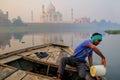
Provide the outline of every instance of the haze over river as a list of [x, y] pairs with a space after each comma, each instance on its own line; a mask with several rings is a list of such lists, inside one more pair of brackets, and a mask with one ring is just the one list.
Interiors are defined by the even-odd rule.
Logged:
[[[120, 27], [114, 28], [115, 27], [109, 28], [105, 27], [107, 28], [89, 27], [68, 27], [70, 26], [66, 27], [59, 28], [51, 27], [47, 27], [43, 29], [44, 28], [36, 27], [32, 28], [26, 27], [19, 28], [17, 31], [18, 28], [12, 27], [10, 31], [6, 29], [1, 28], [0, 31], [0, 54], [4, 54], [4, 53], [12, 51], [21, 49], [27, 47], [38, 45], [45, 43], [55, 42], [59, 42], [63, 41], [64, 43], [65, 44], [69, 46], [74, 49], [76, 46], [84, 40], [90, 38], [91, 34], [95, 32], [101, 32], [99, 33], [103, 34], [103, 41], [97, 46], [103, 53], [106, 57], [107, 63], [107, 76], [108, 80], [120, 80], [120, 76], [119, 78], [120, 72], [119, 70], [120, 66], [120, 36], [119, 34], [115, 35], [110, 35], [104, 32], [104, 30], [109, 29], [120, 29]], [[93, 58], [94, 64], [95, 65], [96, 65], [100, 63], [100, 58], [96, 55], [94, 53], [94, 60]]]

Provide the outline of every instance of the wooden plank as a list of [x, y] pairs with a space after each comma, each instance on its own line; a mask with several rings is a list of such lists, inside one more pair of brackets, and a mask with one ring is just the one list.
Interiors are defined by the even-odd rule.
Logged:
[[20, 70], [17, 71], [17, 69], [13, 67], [2, 64], [0, 64], [0, 80], [55, 80], [51, 77], [50, 77], [38, 74], [33, 73]]
[[23, 80], [51, 80], [49, 78], [40, 76], [36, 76], [31, 74], [29, 74], [22, 79]]
[[29, 52], [25, 52], [17, 55], [22, 56], [26, 56], [34, 53]]
[[[43, 61], [36, 59], [30, 58], [32, 57], [25, 57], [27, 56], [23, 57], [24, 59], [37, 63], [45, 65], [50, 65], [50, 66], [58, 68], [59, 65], [57, 64], [55, 64]], [[77, 71], [75, 70], [71, 67], [67, 67], [64, 69], [71, 71]], [[59, 59], [58, 57], [59, 61], [61, 60]], [[58, 61], [58, 63], [59, 63], [59, 62]]]
[[26, 57], [32, 58], [36, 60], [36, 59], [39, 60], [46, 62], [46, 61], [49, 57], [49, 51], [48, 53], [49, 47], [48, 45], [47, 47], [39, 49], [40, 50], [35, 50], [34, 53], [37, 52], [47, 52], [48, 54], [48, 56], [43, 58], [40, 58], [35, 55], [37, 54], [32, 54]]
[[13, 55], [15, 56], [11, 56], [0, 60], [0, 63], [7, 63], [21, 58], [23, 57], [21, 56]]
[[59, 52], [60, 54], [61, 48], [59, 47], [49, 46], [48, 49], [47, 54], [48, 52], [48, 56], [44, 58], [41, 58], [40, 61], [42, 61], [55, 64], [58, 57]]
[[48, 58], [46, 62], [54, 64], [57, 64], [57, 60], [59, 57], [60, 52], [53, 52], [55, 53], [51, 53], [49, 58]]
[[54, 46], [50, 46], [48, 50], [48, 52], [56, 52], [56, 51], [60, 52], [61, 51], [61, 47], [56, 46], [58, 47]]
[[35, 55], [31, 55], [33, 56], [26, 56], [30, 59], [35, 60], [42, 62], [45, 62], [46, 64], [46, 62], [49, 57], [49, 54], [47, 57], [41, 58], [40, 58]]
[[2, 80], [8, 76], [16, 71], [16, 69], [15, 69], [11, 68], [13, 69], [1, 66], [0, 67], [0, 80]]
[[35, 55], [37, 54], [32, 54], [28, 56], [33, 58], [35, 57], [36, 58], [39, 58]]
[[19, 49], [21, 50], [11, 51], [13, 52], [4, 53], [4, 54], [0, 56], [0, 59], [2, 59], [12, 56], [25, 52], [25, 49]]
[[72, 55], [74, 51], [70, 48], [61, 48], [68, 53], [70, 55]]
[[39, 74], [29, 72], [25, 72], [28, 74], [21, 80], [56, 80], [52, 77], [51, 77]]
[[[47, 52], [48, 50], [48, 46], [44, 48], [42, 48], [35, 50], [22, 54], [19, 55], [24, 56], [30, 57], [36, 59], [41, 59], [37, 57], [34, 53], [39, 52]], [[43, 61], [46, 61], [47, 57], [46, 60], [44, 57]]]
[[25, 56], [26, 59], [26, 57], [33, 60], [38, 60], [46, 62], [47, 57], [50, 57], [48, 56], [44, 58], [40, 58], [36, 56], [38, 55], [34, 54], [32, 54], [28, 56]]
[[19, 70], [17, 71], [5, 79], [3, 80], [21, 80], [26, 74], [26, 72], [24, 71]]
[[65, 47], [69, 47], [67, 45], [62, 42], [58, 43], [51, 43], [52, 45], [56, 46]]
[[25, 76], [22, 80], [39, 80], [38, 76], [33, 75], [29, 74]]
[[34, 50], [27, 52], [25, 52], [17, 55], [24, 56], [28, 56], [34, 54], [36, 52], [40, 52], [42, 50], [40, 49], [36, 49], [38, 50]]
[[0, 67], [4, 67], [5, 69], [5, 67], [16, 70], [16, 68], [11, 66], [5, 65], [7, 64], [1, 64], [0, 62]]
[[56, 64], [47, 63], [47, 62], [39, 60], [41, 59], [37, 59], [35, 58], [36, 59], [29, 57], [25, 57], [27, 56], [23, 57], [24, 59], [29, 61], [41, 64], [46, 65], [52, 65], [56, 66]]
[[40, 48], [40, 51], [44, 52], [48, 52], [49, 48], [49, 46], [47, 46], [43, 48]]

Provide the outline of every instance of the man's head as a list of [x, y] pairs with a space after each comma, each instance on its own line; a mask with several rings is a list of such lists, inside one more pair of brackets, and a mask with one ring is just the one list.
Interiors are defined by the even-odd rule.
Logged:
[[91, 40], [94, 45], [98, 45], [102, 40], [102, 34], [95, 32], [97, 33], [93, 33], [91, 37]]

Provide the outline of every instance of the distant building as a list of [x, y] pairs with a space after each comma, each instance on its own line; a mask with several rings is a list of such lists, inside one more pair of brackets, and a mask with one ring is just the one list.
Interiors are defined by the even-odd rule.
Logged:
[[18, 18], [13, 18], [12, 21], [13, 26], [26, 26], [26, 25], [22, 20], [20, 16], [16, 17]]
[[10, 25], [11, 23], [9, 19], [8, 18], [8, 13], [7, 11], [5, 15], [1, 9], [0, 11], [0, 25]]
[[0, 11], [0, 20], [4, 19], [8, 19], [8, 13], [7, 11], [5, 15], [1, 9]]
[[62, 14], [60, 12], [56, 11], [54, 6], [51, 2], [46, 9], [46, 12], [45, 9], [44, 4], [42, 7], [42, 15], [40, 17], [40, 22], [45, 23], [58, 23], [62, 22]]
[[77, 19], [76, 18], [75, 23], [79, 23], [83, 24], [90, 23], [90, 18], [82, 17]]

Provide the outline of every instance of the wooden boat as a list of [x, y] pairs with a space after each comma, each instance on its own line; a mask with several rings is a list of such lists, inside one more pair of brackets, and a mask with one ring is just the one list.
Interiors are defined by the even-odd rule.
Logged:
[[[56, 80], [55, 76], [57, 76], [57, 71], [60, 61], [61, 58], [65, 56], [70, 56], [73, 52], [73, 50], [68, 46], [62, 44], [48, 43], [50, 44], [45, 44], [31, 47], [15, 51], [3, 54], [4, 55], [0, 55], [0, 80]], [[76, 69], [77, 68], [71, 67], [67, 65], [65, 71], [64, 75], [63, 76], [63, 80], [77, 80], [78, 77]], [[35, 54], [39, 52], [46, 52], [48, 55], [44, 57], [40, 57]]]
[[[20, 79], [25, 80], [53, 80], [57, 73], [57, 69], [61, 58], [64, 56], [70, 56], [72, 53], [72, 49], [71, 49], [67, 46], [59, 44], [50, 43], [48, 44], [47, 44], [31, 47], [28, 48], [15, 51], [3, 54], [4, 55], [0, 55], [0, 80], [22, 80]], [[44, 52], [48, 53], [48, 56], [47, 56], [43, 58], [39, 58], [35, 53], [37, 52]], [[66, 67], [66, 70], [71, 71], [76, 71], [75, 69], [70, 67]], [[36, 73], [38, 78], [29, 79], [31, 74], [32, 74], [32, 77], [36, 77]]]

